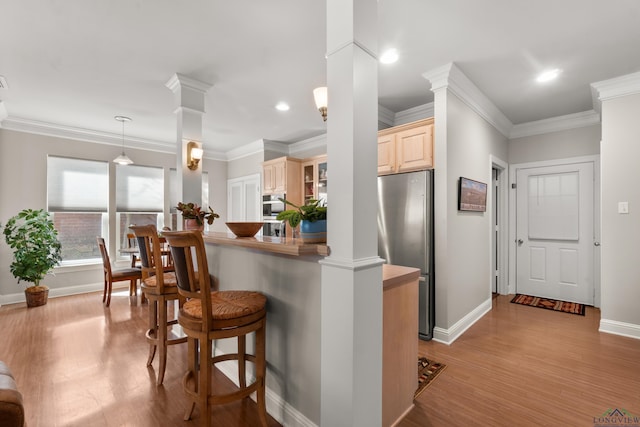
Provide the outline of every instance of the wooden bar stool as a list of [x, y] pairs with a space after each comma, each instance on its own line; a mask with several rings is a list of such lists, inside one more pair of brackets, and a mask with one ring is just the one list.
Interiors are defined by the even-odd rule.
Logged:
[[162, 385], [166, 368], [167, 352], [167, 346], [187, 342], [187, 337], [168, 338], [168, 327], [177, 324], [177, 320], [168, 321], [167, 310], [167, 302], [173, 300], [183, 300], [178, 293], [175, 273], [164, 271], [162, 260], [161, 246], [155, 225], [143, 225], [141, 226], [130, 226], [137, 239], [141, 262], [142, 280], [141, 288], [149, 302], [149, 329], [146, 334], [146, 338], [150, 345], [149, 355], [146, 366], [151, 366], [157, 348], [159, 352], [159, 365], [157, 381], [157, 385]]
[[[178, 292], [187, 299], [178, 314], [178, 320], [188, 338], [188, 370], [183, 379], [183, 384], [186, 394], [193, 401], [185, 415], [185, 421], [190, 419], [196, 404], [199, 406], [202, 426], [208, 426], [211, 421], [211, 405], [224, 404], [249, 397], [253, 392], [257, 392], [257, 403], [261, 424], [267, 427], [267, 418], [265, 396], [266, 359], [265, 352], [266, 330], [266, 298], [262, 293], [251, 291], [211, 291], [211, 285], [203, 239], [200, 232], [188, 231], [164, 232], [171, 249], [178, 285]], [[215, 394], [211, 382], [212, 370], [216, 363], [235, 359], [238, 363], [239, 390], [226, 394]], [[237, 337], [238, 353], [212, 356], [212, 340]], [[246, 354], [246, 335], [255, 331], [255, 355]], [[252, 362], [255, 366], [255, 379], [252, 384], [246, 385], [246, 361]]]

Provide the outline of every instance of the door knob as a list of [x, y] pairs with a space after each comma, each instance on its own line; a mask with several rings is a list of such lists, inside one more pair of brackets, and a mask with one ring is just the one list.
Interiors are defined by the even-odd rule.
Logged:
[[525, 242], [521, 239], [518, 239], [517, 241], [518, 245], [521, 245]]
[[598, 246], [597, 247], [601, 245], [600, 242], [596, 241], [595, 243], [594, 241], [594, 246]]

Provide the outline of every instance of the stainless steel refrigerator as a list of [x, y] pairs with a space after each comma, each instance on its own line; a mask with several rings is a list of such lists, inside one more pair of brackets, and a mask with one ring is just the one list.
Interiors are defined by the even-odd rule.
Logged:
[[433, 170], [378, 176], [378, 240], [379, 256], [391, 264], [419, 268], [421, 272], [419, 287], [419, 337], [424, 340], [432, 339], [435, 319], [434, 302], [435, 289], [434, 284], [433, 221]]

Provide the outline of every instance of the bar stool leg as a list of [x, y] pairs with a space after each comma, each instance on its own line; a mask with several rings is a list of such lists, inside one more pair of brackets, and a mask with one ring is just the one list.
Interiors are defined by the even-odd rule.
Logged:
[[168, 333], [167, 328], [167, 301], [164, 296], [160, 296], [157, 303], [159, 311], [159, 316], [157, 330], [157, 347], [159, 347], [159, 365], [157, 385], [162, 385], [166, 368], [167, 354], [167, 337]]
[[239, 384], [240, 388], [246, 388], [246, 335], [239, 335], [238, 338], [238, 362]]
[[[158, 335], [157, 316], [157, 300], [152, 298], [149, 302], [149, 327], [148, 336], [157, 340]], [[147, 366], [151, 366], [152, 362], [154, 358], [157, 346], [154, 342], [150, 342], [149, 354], [147, 362]]]
[[212, 342], [210, 339], [206, 338], [200, 341], [199, 377], [198, 392], [198, 396], [200, 411], [201, 425], [204, 427], [208, 427], [212, 416], [212, 406], [208, 404], [209, 396], [211, 393], [211, 382], [212, 364], [211, 360], [212, 356]]
[[[198, 391], [197, 363], [198, 351], [197, 344], [198, 346], [198, 340], [188, 336], [187, 343], [187, 355], [188, 367], [183, 379], [183, 387], [187, 390], [191, 390], [194, 392]], [[196, 400], [192, 398], [189, 406], [186, 411], [183, 419], [186, 421], [190, 420], [196, 405]], [[188, 383], [191, 382], [191, 385]]]

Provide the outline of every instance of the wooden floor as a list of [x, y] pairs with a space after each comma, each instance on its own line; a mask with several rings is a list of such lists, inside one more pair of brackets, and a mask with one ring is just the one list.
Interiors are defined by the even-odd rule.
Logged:
[[[593, 418], [601, 415], [609, 408], [623, 408], [635, 415], [640, 415], [640, 341], [598, 332], [599, 311], [589, 307], [585, 317], [512, 304], [508, 295], [493, 300], [494, 308], [450, 346], [431, 341], [419, 341], [420, 353], [446, 364], [447, 368], [417, 399], [416, 406], [399, 425], [403, 427], [428, 426], [593, 426]], [[154, 386], [155, 371], [145, 366], [148, 346], [142, 337], [145, 331], [147, 307], [130, 300], [124, 290], [115, 291], [110, 308], [103, 308], [100, 293], [50, 299], [46, 306], [28, 309], [22, 303], [0, 307], [0, 357], [12, 370], [24, 397], [29, 427], [72, 426], [198, 426], [199, 412], [193, 421], [186, 422], [181, 419], [186, 405], [180, 379], [185, 368], [186, 346], [170, 347], [164, 387]], [[219, 427], [259, 425], [254, 401], [245, 401], [214, 409], [211, 424]], [[215, 379], [227, 387], [231, 384], [221, 373]], [[270, 425], [277, 426], [277, 422], [270, 418]]]
[[419, 353], [446, 364], [446, 368], [417, 399], [416, 406], [399, 425], [401, 427], [432, 426], [594, 426], [594, 417], [600, 416], [610, 408], [624, 408], [633, 415], [640, 416], [640, 340], [598, 332], [600, 311], [588, 306], [585, 317], [509, 303], [512, 296], [498, 296], [493, 301], [493, 309], [475, 324], [450, 346], [432, 341], [419, 343]]
[[[49, 299], [48, 305], [27, 309], [24, 303], [0, 307], [0, 359], [10, 367], [22, 393], [29, 427], [74, 427], [127, 426], [138, 427], [199, 426], [200, 420], [197, 408], [192, 421], [182, 421], [187, 403], [182, 387], [182, 376], [186, 369], [186, 345], [169, 346], [164, 386], [156, 387], [157, 354], [152, 368], [145, 367], [149, 347], [144, 338], [147, 322], [148, 306], [128, 297], [128, 290], [116, 289], [113, 294], [110, 308], [102, 307], [102, 293], [95, 293]], [[250, 398], [240, 402], [214, 407], [211, 424], [217, 427], [260, 425], [255, 403]], [[222, 373], [216, 373], [215, 380], [229, 391], [234, 386]], [[270, 426], [280, 426], [269, 416]]]

